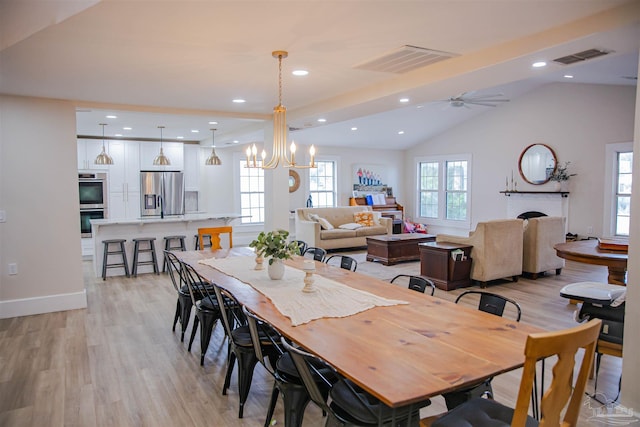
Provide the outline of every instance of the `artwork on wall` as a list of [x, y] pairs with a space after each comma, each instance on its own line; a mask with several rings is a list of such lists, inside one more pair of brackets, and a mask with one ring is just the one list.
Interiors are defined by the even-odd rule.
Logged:
[[384, 165], [368, 164], [353, 164], [353, 177], [353, 189], [354, 197], [360, 196], [364, 193], [368, 194], [373, 193], [385, 193], [390, 196], [392, 195], [392, 191], [387, 185], [386, 168]]

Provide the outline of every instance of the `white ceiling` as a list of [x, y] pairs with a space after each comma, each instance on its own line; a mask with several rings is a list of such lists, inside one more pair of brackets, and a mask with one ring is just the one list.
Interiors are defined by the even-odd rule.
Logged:
[[[304, 144], [396, 149], [410, 147], [474, 115], [494, 110], [490, 107], [454, 108], [441, 100], [469, 91], [475, 96], [500, 93], [512, 100], [537, 86], [554, 81], [635, 85], [640, 44], [640, 0], [585, 0], [451, 1], [447, 0], [329, 1], [325, 0], [269, 1], [164, 1], [120, 0], [68, 1], [36, 0], [28, 2], [0, 0], [0, 93], [74, 100], [78, 108], [78, 135], [102, 135], [99, 123], [107, 122], [106, 135], [159, 138], [158, 125], [164, 125], [165, 139], [210, 140], [210, 127], [216, 127], [216, 147], [262, 140], [264, 127], [278, 101], [278, 61], [270, 56], [273, 50], [287, 50], [290, 56], [283, 61], [283, 103], [287, 108], [289, 127], [300, 128], [289, 136]], [[450, 59], [402, 74], [363, 70], [355, 66], [389, 53], [407, 44], [456, 54]], [[612, 51], [606, 56], [568, 66], [552, 63], [552, 59], [592, 48]], [[290, 72], [300, 67], [310, 71], [307, 77], [293, 77]], [[548, 67], [533, 70], [531, 62], [546, 59]], [[232, 104], [233, 98], [245, 98], [245, 104]], [[406, 105], [398, 101], [403, 97], [411, 99]], [[567, 73], [575, 75], [570, 81], [563, 77]], [[316, 120], [321, 117], [328, 119], [323, 125]], [[111, 112], [117, 119], [104, 118]]]

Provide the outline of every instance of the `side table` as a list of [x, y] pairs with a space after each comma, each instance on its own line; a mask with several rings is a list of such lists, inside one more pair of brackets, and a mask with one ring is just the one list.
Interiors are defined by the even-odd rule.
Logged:
[[[447, 291], [463, 287], [471, 286], [470, 274], [471, 262], [470, 253], [472, 246], [445, 242], [428, 242], [419, 244], [421, 275], [430, 278], [438, 288]], [[460, 260], [454, 260], [451, 253], [456, 250], [462, 250], [464, 253], [464, 259]]]

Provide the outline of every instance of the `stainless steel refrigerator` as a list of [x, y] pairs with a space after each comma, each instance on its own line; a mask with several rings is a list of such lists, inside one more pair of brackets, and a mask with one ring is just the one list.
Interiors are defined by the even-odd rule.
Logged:
[[141, 216], [159, 216], [161, 217], [173, 215], [184, 215], [184, 177], [183, 172], [155, 171], [141, 171], [140, 179], [141, 187]]

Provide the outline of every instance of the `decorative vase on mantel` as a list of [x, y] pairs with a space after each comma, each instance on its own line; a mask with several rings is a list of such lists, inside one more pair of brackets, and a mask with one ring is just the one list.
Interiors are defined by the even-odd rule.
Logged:
[[554, 191], [560, 192], [562, 189], [562, 182], [560, 181], [554, 181]]
[[271, 259], [268, 265], [267, 271], [270, 279], [275, 280], [280, 280], [283, 278], [285, 271], [285, 266], [282, 259]]
[[560, 181], [560, 190], [558, 191], [567, 192], [569, 191], [569, 181], [567, 180], [563, 181]]

